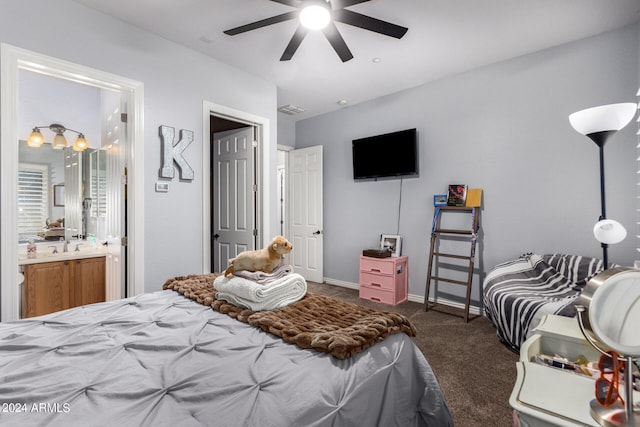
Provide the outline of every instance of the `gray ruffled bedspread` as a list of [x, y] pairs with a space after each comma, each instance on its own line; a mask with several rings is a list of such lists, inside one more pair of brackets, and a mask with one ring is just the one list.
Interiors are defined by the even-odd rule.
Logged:
[[345, 361], [314, 350], [305, 350], [168, 290], [127, 299], [81, 307], [36, 318], [0, 323], [0, 425], [5, 426], [280, 426], [453, 426], [450, 413], [433, 372], [422, 354], [407, 335], [398, 332]]

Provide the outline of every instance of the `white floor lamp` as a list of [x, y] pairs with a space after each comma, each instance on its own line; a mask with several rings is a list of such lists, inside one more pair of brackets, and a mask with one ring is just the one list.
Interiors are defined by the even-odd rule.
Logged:
[[[598, 274], [590, 279], [575, 305], [580, 329], [591, 345], [599, 351], [612, 357], [616, 357], [612, 351], [622, 355], [621, 362], [627, 363], [624, 375], [625, 405], [617, 404], [609, 406], [603, 406], [595, 399], [590, 402], [591, 415], [601, 426], [640, 426], [640, 415], [634, 411], [633, 390], [633, 356], [640, 356], [640, 337], [637, 333], [637, 326], [640, 321], [640, 271], [626, 268], [617, 267]], [[608, 245], [620, 242], [626, 237], [627, 232], [619, 222], [606, 218], [605, 180], [604, 175], [604, 145], [613, 134], [627, 125], [636, 114], [637, 107], [636, 103], [619, 103], [590, 108], [571, 114], [568, 119], [575, 130], [593, 140], [599, 148], [600, 162], [600, 180], [601, 214], [593, 230], [595, 238], [600, 241], [603, 252], [604, 271], [608, 269]]]
[[[617, 243], [626, 237], [626, 231], [617, 221], [602, 223], [606, 218], [605, 178], [604, 169], [604, 145], [613, 134], [626, 126], [636, 114], [637, 108], [636, 103], [618, 103], [589, 108], [574, 113], [569, 116], [569, 120], [573, 128], [578, 132], [590, 138], [599, 147], [600, 169], [600, 180], [601, 214], [594, 230], [595, 237], [602, 243], [604, 269], [608, 269], [608, 244]], [[621, 234], [625, 235], [619, 240], [615, 241]], [[602, 233], [596, 233], [597, 228]]]

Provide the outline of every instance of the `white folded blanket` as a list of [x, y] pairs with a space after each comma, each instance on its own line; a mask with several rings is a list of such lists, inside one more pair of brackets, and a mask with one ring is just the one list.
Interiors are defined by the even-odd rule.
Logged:
[[217, 292], [216, 298], [229, 302], [235, 305], [247, 308], [253, 311], [260, 311], [271, 310], [289, 305], [303, 298], [307, 290], [307, 284], [305, 279], [300, 275], [296, 273], [291, 273], [282, 278], [272, 282], [267, 285], [261, 285], [255, 282], [239, 277], [233, 276], [230, 277], [220, 276], [215, 279], [213, 284]]
[[293, 272], [293, 267], [290, 265], [280, 265], [273, 270], [272, 273], [267, 273], [260, 271], [255, 271], [255, 272], [244, 270], [239, 271], [234, 273], [235, 276], [247, 279], [263, 285], [268, 284], [289, 274]]

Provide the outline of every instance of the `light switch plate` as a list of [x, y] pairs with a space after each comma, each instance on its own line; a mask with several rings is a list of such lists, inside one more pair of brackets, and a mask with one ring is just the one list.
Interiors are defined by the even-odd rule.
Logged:
[[155, 190], [156, 192], [160, 192], [167, 193], [169, 190], [169, 183], [163, 182], [156, 182], [155, 185]]

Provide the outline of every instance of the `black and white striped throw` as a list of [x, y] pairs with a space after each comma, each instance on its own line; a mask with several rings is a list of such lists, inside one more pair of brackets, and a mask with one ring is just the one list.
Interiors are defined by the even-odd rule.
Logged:
[[485, 316], [496, 326], [498, 338], [516, 352], [526, 339], [528, 331], [537, 325], [545, 314], [554, 314], [572, 317], [576, 315], [573, 304], [590, 278], [602, 270], [603, 264], [601, 260], [594, 258], [560, 254], [540, 255], [528, 253], [523, 255], [517, 259], [497, 265], [487, 275], [483, 284], [483, 299]]

